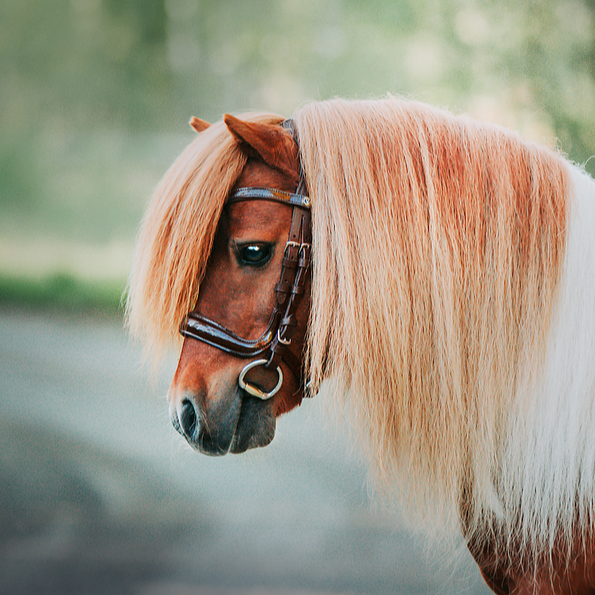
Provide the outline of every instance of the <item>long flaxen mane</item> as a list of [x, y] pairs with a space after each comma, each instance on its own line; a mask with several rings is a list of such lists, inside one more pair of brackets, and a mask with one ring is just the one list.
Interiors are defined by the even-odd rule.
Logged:
[[[220, 121], [203, 131], [179, 156], [158, 185], [140, 228], [129, 285], [126, 309], [127, 324], [133, 336], [139, 337], [153, 354], [160, 354], [165, 347], [179, 343], [178, 329], [183, 318], [193, 307], [198, 297], [199, 287], [207, 265], [219, 219], [226, 199], [246, 164], [247, 156], [238, 147], [224, 123]], [[269, 124], [279, 123], [283, 118], [268, 114], [244, 114], [245, 120]]]
[[313, 287], [308, 356], [313, 392], [328, 378], [328, 391], [347, 404], [383, 486], [393, 494], [396, 489], [413, 514], [444, 527], [463, 524], [472, 540], [490, 528], [531, 557], [564, 531], [573, 531], [563, 496], [546, 511], [523, 510], [521, 488], [504, 493], [503, 485], [516, 481], [500, 477], [502, 465], [523, 467], [522, 452], [512, 465], [502, 459], [510, 452], [507, 433], [512, 417], [522, 413], [539, 380], [564, 261], [570, 180], [564, 159], [545, 148], [522, 141], [516, 134], [417, 103], [391, 98], [380, 101], [353, 102], [338, 100], [307, 105], [296, 113], [303, 166], [313, 204]]

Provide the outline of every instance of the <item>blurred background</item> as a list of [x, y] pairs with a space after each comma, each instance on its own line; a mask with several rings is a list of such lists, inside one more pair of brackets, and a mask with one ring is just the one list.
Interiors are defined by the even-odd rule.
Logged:
[[138, 347], [129, 345], [121, 329], [120, 297], [125, 287], [137, 227], [157, 181], [193, 135], [186, 122], [192, 114], [213, 121], [226, 112], [268, 110], [287, 116], [306, 102], [334, 97], [369, 98], [400, 94], [515, 128], [526, 137], [555, 147], [593, 174], [595, 147], [595, 0], [52, 0], [0, 0], [0, 515], [0, 593], [233, 593], [237, 592], [486, 593], [476, 570], [455, 543], [448, 551], [407, 534], [397, 514], [385, 511], [368, 498], [364, 465], [349, 453], [342, 435], [323, 424], [323, 404], [309, 403], [281, 423], [274, 444], [261, 452], [213, 461], [188, 452], [169, 429], [163, 398], [176, 361], [167, 361], [152, 381], [141, 367]]

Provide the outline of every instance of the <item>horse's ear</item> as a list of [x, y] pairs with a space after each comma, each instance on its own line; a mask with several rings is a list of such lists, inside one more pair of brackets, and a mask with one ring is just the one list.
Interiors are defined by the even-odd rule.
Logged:
[[206, 122], [206, 121], [193, 116], [190, 120], [189, 123], [192, 128], [197, 132], [199, 133], [207, 129], [210, 125], [210, 123]]
[[298, 170], [299, 158], [297, 145], [288, 131], [278, 125], [271, 125], [244, 121], [226, 113], [223, 118], [227, 127], [236, 140], [246, 152], [254, 154], [268, 165], [280, 171], [297, 182], [299, 177]]

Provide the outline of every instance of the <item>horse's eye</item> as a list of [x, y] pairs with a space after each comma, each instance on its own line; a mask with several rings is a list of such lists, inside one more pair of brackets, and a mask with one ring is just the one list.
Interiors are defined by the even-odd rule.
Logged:
[[236, 255], [238, 262], [241, 266], [262, 267], [268, 263], [273, 253], [273, 245], [268, 243], [248, 243], [250, 244], [238, 245], [236, 249]]

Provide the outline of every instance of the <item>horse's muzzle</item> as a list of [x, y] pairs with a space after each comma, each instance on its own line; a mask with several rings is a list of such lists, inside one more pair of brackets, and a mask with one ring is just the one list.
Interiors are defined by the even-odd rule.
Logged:
[[170, 415], [173, 426], [186, 440], [191, 447], [204, 454], [212, 456], [221, 456], [229, 453], [240, 453], [252, 448], [265, 446], [271, 442], [274, 437], [276, 423], [275, 416], [271, 403], [250, 395], [241, 389], [237, 388], [231, 401], [221, 405], [217, 408], [206, 413], [202, 412], [197, 404], [198, 400], [187, 394], [179, 407], [172, 408]]

